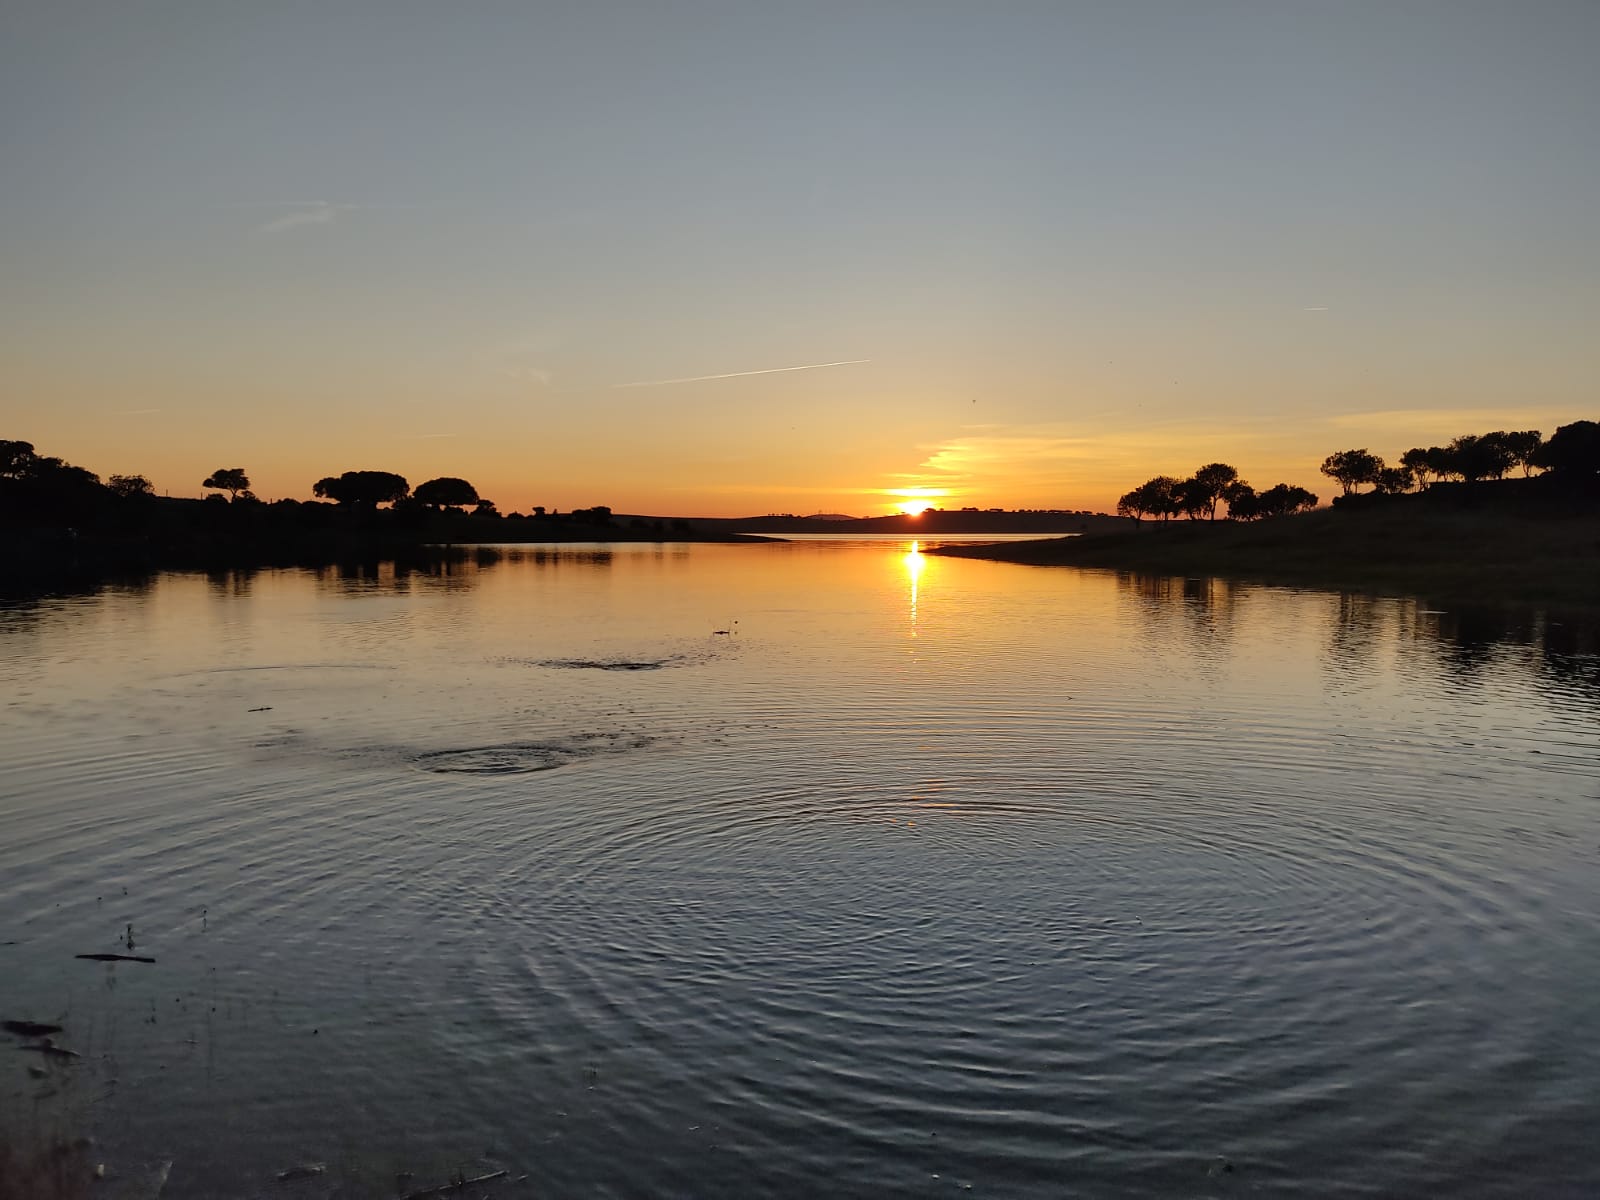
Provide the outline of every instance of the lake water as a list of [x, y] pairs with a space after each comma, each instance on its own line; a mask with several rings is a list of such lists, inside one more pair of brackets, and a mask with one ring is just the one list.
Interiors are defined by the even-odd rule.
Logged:
[[[0, 1047], [0, 1134], [15, 1148], [89, 1134], [114, 1186], [133, 1196], [171, 1162], [163, 1197], [390, 1195], [505, 1168], [510, 1176], [470, 1194], [513, 1196], [1576, 1196], [1600, 1193], [1600, 650], [1594, 626], [1533, 614], [1505, 618], [1429, 610], [1415, 601], [940, 559], [897, 543], [518, 547], [446, 568], [188, 575], [0, 608], [0, 1018], [59, 1022], [74, 1061]], [[76, 960], [86, 952], [146, 954], [155, 964]], [[277, 1172], [312, 1160], [327, 1172], [280, 1184]]]

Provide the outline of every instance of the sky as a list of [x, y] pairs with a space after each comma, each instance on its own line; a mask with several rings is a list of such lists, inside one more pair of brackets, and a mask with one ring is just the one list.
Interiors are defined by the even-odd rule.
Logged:
[[607, 504], [619, 512], [684, 515], [891, 511], [911, 494], [942, 506], [1105, 509], [1143, 479], [1226, 460], [1260, 488], [1283, 480], [1332, 494], [1316, 467], [1329, 452], [1362, 446], [1389, 457], [1460, 434], [1600, 418], [1600, 2], [1361, 0], [744, 3], [296, 2], [2, 0], [0, 26], [0, 433], [101, 473], [145, 473], [162, 493], [199, 496], [211, 470], [242, 465], [262, 498], [309, 498], [314, 480], [352, 468], [466, 477], [505, 511]]

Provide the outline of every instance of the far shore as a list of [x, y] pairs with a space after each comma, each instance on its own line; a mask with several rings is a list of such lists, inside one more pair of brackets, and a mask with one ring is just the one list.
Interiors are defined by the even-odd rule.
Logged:
[[1436, 509], [1423, 505], [1398, 504], [1329, 509], [1253, 523], [1194, 521], [1146, 522], [1123, 532], [1017, 542], [938, 547], [927, 553], [1039, 566], [1092, 568], [1169, 575], [1232, 577], [1268, 583], [1380, 593], [1402, 592], [1453, 604], [1513, 604], [1600, 610], [1600, 514]]

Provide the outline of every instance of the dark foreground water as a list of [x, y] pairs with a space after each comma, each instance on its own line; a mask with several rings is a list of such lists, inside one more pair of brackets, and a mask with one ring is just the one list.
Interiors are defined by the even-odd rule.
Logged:
[[[1579, 1196], [1600, 1193], [1600, 664], [1593, 627], [1531, 613], [1506, 621], [1378, 599], [925, 558], [903, 546], [811, 545], [523, 549], [446, 570], [164, 576], [147, 586], [0, 608], [0, 1018], [59, 1022], [68, 1060], [0, 1038], [0, 1136], [14, 1157], [85, 1134], [110, 1177], [97, 1194], [162, 1197], [392, 1195], [505, 1168], [471, 1195], [518, 1196]], [[155, 964], [76, 960], [86, 952], [146, 954]], [[327, 1170], [284, 1183], [277, 1173], [310, 1161]]]

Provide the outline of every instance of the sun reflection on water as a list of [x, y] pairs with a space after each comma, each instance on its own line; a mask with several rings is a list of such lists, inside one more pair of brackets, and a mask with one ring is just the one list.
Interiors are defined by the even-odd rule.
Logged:
[[912, 638], [917, 637], [918, 602], [920, 578], [926, 566], [926, 559], [920, 551], [920, 542], [911, 541], [908, 552], [901, 559], [909, 581], [909, 612]]

